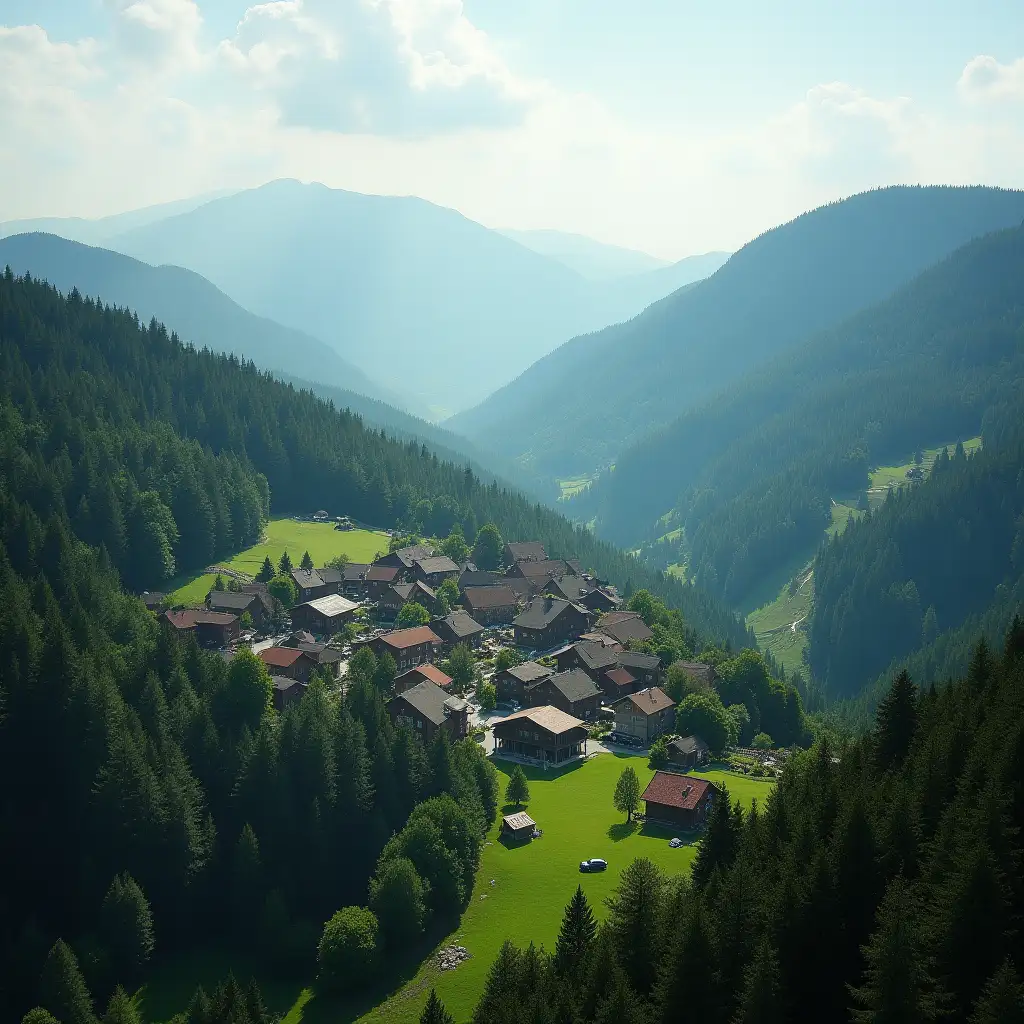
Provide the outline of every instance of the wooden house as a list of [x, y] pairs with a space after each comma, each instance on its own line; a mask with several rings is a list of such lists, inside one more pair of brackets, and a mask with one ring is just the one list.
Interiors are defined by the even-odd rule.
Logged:
[[462, 598], [465, 609], [473, 619], [484, 625], [508, 624], [512, 622], [518, 611], [518, 599], [513, 590], [506, 586], [487, 586], [483, 587], [466, 587]]
[[391, 655], [399, 672], [433, 661], [443, 644], [440, 639], [427, 625], [389, 632], [365, 642], [379, 659], [386, 653]]
[[358, 605], [338, 594], [332, 594], [296, 605], [289, 611], [294, 628], [307, 630], [312, 633], [331, 636], [339, 631], [344, 624], [351, 621]]
[[529, 703], [528, 692], [541, 681], [553, 675], [553, 670], [532, 661], [527, 661], [494, 674], [493, 678], [498, 700], [506, 703], [513, 700], [525, 705]]
[[699, 736], [691, 735], [672, 739], [668, 744], [668, 761], [674, 766], [684, 770], [694, 769], [711, 761], [710, 747]]
[[548, 705], [556, 707], [566, 713], [580, 719], [586, 720], [595, 716], [600, 709], [602, 692], [599, 686], [582, 670], [575, 669], [570, 671], [553, 674], [540, 681], [529, 690], [528, 695], [529, 701], [533, 706]]
[[665, 692], [656, 687], [631, 693], [622, 697], [612, 705], [615, 715], [615, 732], [632, 737], [647, 747], [659, 736], [672, 731], [674, 725], [676, 704]]
[[493, 722], [492, 727], [497, 757], [504, 753], [539, 761], [544, 764], [554, 766], [586, 755], [587, 729], [583, 722], [554, 707], [528, 708]]
[[645, 815], [648, 821], [655, 821], [690, 829], [697, 829], [705, 826], [718, 791], [708, 780], [692, 776], [658, 771], [640, 798], [645, 804]]
[[586, 610], [570, 602], [546, 596], [540, 596], [531, 601], [527, 608], [513, 620], [514, 633], [517, 646], [535, 650], [547, 650], [569, 641], [589, 629], [590, 622]]
[[392, 698], [388, 703], [388, 711], [396, 725], [406, 725], [428, 745], [440, 729], [446, 731], [453, 740], [463, 739], [468, 733], [468, 705], [466, 701], [451, 695], [431, 681], [424, 680]]
[[240, 625], [239, 616], [233, 613], [198, 609], [168, 610], [163, 617], [180, 634], [192, 633], [200, 646], [208, 648], [225, 647], [238, 640]]
[[396, 678], [394, 684], [396, 693], [401, 693], [424, 681], [428, 681], [446, 690], [452, 685], [453, 679], [432, 663], [426, 663], [401, 673]]

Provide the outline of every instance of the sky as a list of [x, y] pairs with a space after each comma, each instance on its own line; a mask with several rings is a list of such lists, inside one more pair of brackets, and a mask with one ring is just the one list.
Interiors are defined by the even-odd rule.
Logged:
[[37, 216], [99, 216], [206, 192], [291, 177], [364, 192], [418, 195], [492, 226], [568, 230], [670, 259], [714, 249], [733, 250], [761, 232], [816, 206], [865, 189], [896, 183], [984, 184], [1024, 188], [1024, 4], [1000, 0], [776, 0], [720, 0], [288, 0], [0, 0], [0, 221]]

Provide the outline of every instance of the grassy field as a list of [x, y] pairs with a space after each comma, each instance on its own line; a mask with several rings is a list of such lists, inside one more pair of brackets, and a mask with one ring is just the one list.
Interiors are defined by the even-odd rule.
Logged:
[[559, 481], [560, 491], [560, 498], [564, 499], [572, 497], [587, 487], [594, 479], [592, 476], [587, 475], [579, 477]]
[[[875, 508], [883, 503], [889, 489], [907, 485], [906, 472], [914, 466], [914, 461], [908, 461], [902, 465], [878, 467], [869, 474], [868, 499], [871, 507]], [[956, 446], [955, 442], [922, 451], [922, 462], [921, 467], [926, 476], [930, 473], [939, 454], [944, 447], [948, 449], [951, 455]], [[963, 441], [964, 448], [968, 455], [981, 447], [982, 440], [979, 436]]]
[[[350, 1021], [416, 1023], [431, 987], [435, 987], [457, 1022], [467, 1021], [481, 992], [489, 967], [506, 937], [523, 946], [532, 940], [552, 949], [560, 925], [562, 913], [577, 884], [582, 884], [598, 917], [606, 914], [605, 901], [616, 885], [623, 869], [636, 857], [647, 856], [669, 874], [687, 871], [695, 855], [695, 846], [669, 849], [670, 831], [626, 824], [612, 803], [615, 782], [626, 763], [634, 767], [644, 788], [653, 774], [642, 757], [603, 754], [558, 775], [527, 769], [532, 797], [526, 808], [544, 832], [543, 838], [510, 850], [497, 841], [497, 823], [488, 836], [470, 903], [454, 933], [434, 936], [434, 942], [404, 962], [388, 962], [389, 983], [355, 1002], [341, 1002], [318, 995], [302, 983], [266, 985], [265, 994], [269, 1007], [284, 1015], [284, 1024], [343, 1024]], [[216, 951], [198, 952], [164, 965], [139, 997], [147, 1022], [163, 1022], [185, 1007], [197, 982], [211, 985], [232, 969], [240, 979], [258, 973], [242, 956], [229, 960]], [[729, 786], [730, 795], [748, 807], [754, 798], [763, 804], [774, 784], [715, 769], [698, 774]], [[464, 944], [473, 957], [453, 972], [438, 972], [430, 956], [437, 945]], [[579, 860], [603, 856], [610, 864], [607, 872], [591, 875], [578, 874]], [[498, 762], [502, 792], [507, 782], [504, 763]]]
[[790, 581], [782, 585], [774, 599], [746, 616], [747, 626], [754, 630], [759, 646], [769, 651], [784, 667], [787, 673], [803, 668], [803, 651], [806, 645], [806, 633], [803, 627], [810, 611], [813, 597], [813, 583], [811, 564], [806, 564]]
[[[315, 565], [319, 566], [344, 553], [352, 562], [371, 562], [378, 552], [386, 554], [390, 537], [384, 532], [362, 530], [338, 531], [330, 524], [301, 522], [288, 518], [277, 518], [268, 523], [261, 543], [218, 563], [255, 576], [267, 555], [276, 564], [286, 549], [296, 567], [307, 549]], [[179, 578], [171, 584], [170, 600], [176, 604], [203, 603], [215, 577], [209, 573]]]

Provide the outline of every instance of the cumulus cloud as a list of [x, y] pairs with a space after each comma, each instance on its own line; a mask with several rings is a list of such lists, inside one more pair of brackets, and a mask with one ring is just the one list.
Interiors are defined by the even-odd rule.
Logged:
[[961, 75], [958, 84], [961, 94], [971, 101], [1013, 101], [1024, 102], [1024, 58], [1020, 58], [1010, 64], [1002, 64], [996, 58], [986, 55], [978, 55], [968, 62]]
[[107, 0], [107, 6], [114, 13], [115, 31], [120, 56], [151, 71], [187, 72], [199, 66], [202, 60], [200, 37], [202, 22], [200, 10], [195, 0]]

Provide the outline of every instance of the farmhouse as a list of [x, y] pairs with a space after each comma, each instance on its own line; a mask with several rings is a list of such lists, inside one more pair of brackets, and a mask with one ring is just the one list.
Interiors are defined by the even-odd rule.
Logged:
[[659, 688], [652, 688], [632, 693], [616, 701], [612, 706], [615, 713], [615, 731], [630, 736], [647, 746], [659, 736], [671, 730], [674, 723], [675, 702]]
[[411, 545], [391, 552], [376, 559], [374, 563], [375, 566], [392, 567], [404, 573], [412, 571], [416, 561], [433, 557], [434, 549], [426, 545]]
[[663, 673], [662, 663], [659, 656], [642, 652], [625, 650], [618, 653], [616, 657], [619, 667], [628, 670], [640, 683], [640, 688], [647, 688], [658, 684], [661, 680]]
[[706, 823], [717, 792], [716, 788], [708, 780], [696, 777], [662, 772], [657, 772], [641, 796], [646, 805], [646, 818], [650, 821], [658, 821], [693, 829], [700, 828]]
[[276, 710], [283, 711], [289, 706], [299, 701], [304, 694], [307, 684], [286, 676], [272, 675], [271, 680], [273, 684], [273, 702]]
[[582, 719], [589, 719], [599, 711], [601, 704], [601, 689], [586, 673], [577, 669], [548, 676], [530, 688], [527, 694], [531, 705], [551, 705], [570, 715]]
[[617, 656], [619, 652], [612, 648], [588, 641], [582, 640], [555, 653], [554, 657], [560, 671], [565, 671], [576, 668], [586, 671], [595, 681], [600, 681], [602, 674], [618, 666]]
[[398, 579], [401, 570], [394, 566], [389, 566], [374, 564], [367, 568], [364, 578], [364, 592], [367, 598], [377, 601], [383, 593]]
[[307, 571], [300, 568], [292, 569], [291, 576], [297, 586], [300, 601], [304, 602], [326, 596], [332, 592], [331, 586], [325, 582], [319, 572], [315, 569]]
[[431, 663], [426, 663], [401, 673], [396, 678], [394, 684], [396, 693], [401, 693], [424, 681], [428, 681], [444, 689], [448, 689], [453, 681], [448, 675]]
[[413, 570], [415, 577], [432, 587], [439, 587], [445, 579], [458, 576], [460, 571], [458, 565], [446, 556], [435, 556], [427, 558], [417, 559], [414, 563]]
[[315, 659], [320, 670], [331, 677], [337, 679], [340, 674], [340, 666], [344, 656], [340, 651], [325, 644], [316, 642], [313, 636], [305, 631], [299, 630], [294, 632], [277, 646], [300, 650], [310, 655]]
[[629, 670], [623, 667], [617, 666], [602, 675], [601, 684], [608, 700], [613, 705], [627, 695], [635, 692], [641, 688], [641, 683]]
[[327, 595], [293, 607], [290, 612], [292, 623], [295, 628], [308, 630], [313, 633], [332, 635], [340, 630], [345, 623], [351, 620], [357, 608], [356, 604], [338, 594]]
[[165, 593], [161, 592], [147, 592], [142, 594], [141, 598], [148, 611], [155, 612], [159, 612], [164, 608], [167, 602]]
[[678, 737], [668, 742], [668, 759], [672, 765], [684, 769], [695, 768], [710, 761], [711, 756], [709, 746], [698, 736], [692, 735], [683, 737]]
[[653, 638], [653, 633], [646, 625], [638, 613], [627, 611], [614, 611], [602, 615], [597, 624], [597, 629], [624, 645], [630, 640], [644, 641]]
[[506, 565], [511, 566], [521, 562], [547, 561], [547, 555], [543, 543], [536, 541], [531, 542], [511, 542], [506, 544], [504, 548], [504, 561]]
[[529, 840], [533, 835], [537, 825], [532, 818], [524, 812], [518, 812], [502, 817], [501, 835], [508, 840], [515, 842], [521, 842]]
[[192, 633], [200, 646], [213, 648], [224, 647], [237, 640], [239, 633], [239, 616], [228, 612], [211, 611], [202, 609], [167, 610], [164, 617], [179, 634]]
[[508, 586], [486, 586], [484, 587], [466, 587], [463, 596], [463, 603], [467, 612], [478, 622], [485, 625], [504, 624], [512, 621], [518, 610], [518, 601], [515, 593]]
[[444, 689], [429, 681], [422, 681], [391, 699], [388, 704], [389, 713], [395, 724], [408, 726], [426, 743], [430, 742], [439, 730], [445, 730], [452, 739], [463, 739], [468, 733], [468, 706], [466, 701], [446, 693]]
[[478, 587], [499, 586], [505, 583], [506, 579], [501, 573], [491, 571], [472, 568], [468, 566], [461, 571], [457, 581], [461, 595], [469, 587]]
[[568, 565], [561, 560], [523, 561], [509, 568], [506, 575], [510, 578], [519, 578], [527, 580], [533, 593], [541, 593], [546, 589], [550, 580], [569, 574]]
[[343, 569], [322, 568], [317, 571], [325, 581], [337, 586], [337, 592], [351, 598], [363, 596], [365, 589], [364, 576], [371, 566], [363, 563], [347, 563]]
[[515, 641], [518, 646], [542, 650], [554, 647], [569, 640], [589, 628], [589, 620], [586, 611], [579, 606], [566, 601], [544, 596], [534, 599], [521, 614], [513, 620]]
[[496, 673], [493, 680], [498, 700], [505, 702], [514, 700], [524, 704], [529, 703], [528, 692], [541, 681], [548, 678], [553, 674], [552, 670], [532, 661], [528, 661]]
[[381, 613], [389, 613], [391, 617], [396, 617], [405, 605], [411, 603], [418, 603], [429, 612], [433, 611], [437, 606], [438, 602], [437, 595], [427, 584], [421, 581], [417, 581], [413, 583], [396, 583], [386, 589], [378, 599], [378, 608]]
[[611, 611], [618, 607], [619, 599], [610, 589], [597, 586], [587, 578], [574, 575], [567, 575], [551, 579], [545, 590], [556, 596], [580, 604], [591, 611], [601, 613]]
[[427, 625], [388, 632], [367, 642], [378, 659], [386, 653], [391, 655], [399, 672], [418, 666], [433, 660], [441, 646], [441, 639]]
[[236, 592], [211, 590], [207, 596], [206, 605], [212, 611], [226, 612], [240, 617], [246, 613], [250, 615], [254, 626], [259, 629], [270, 619], [272, 608], [269, 596], [262, 592]]
[[319, 662], [314, 654], [298, 648], [280, 647], [272, 647], [261, 650], [257, 655], [266, 666], [272, 676], [276, 675], [293, 679], [303, 683], [308, 683], [314, 671], [319, 668]]
[[561, 764], [586, 754], [587, 729], [583, 722], [553, 707], [529, 708], [493, 722], [492, 728], [498, 758], [503, 753], [534, 759], [548, 765]]
[[474, 648], [478, 645], [486, 629], [462, 609], [455, 609], [446, 616], [431, 623], [431, 627], [447, 647], [453, 647], [461, 643]]

